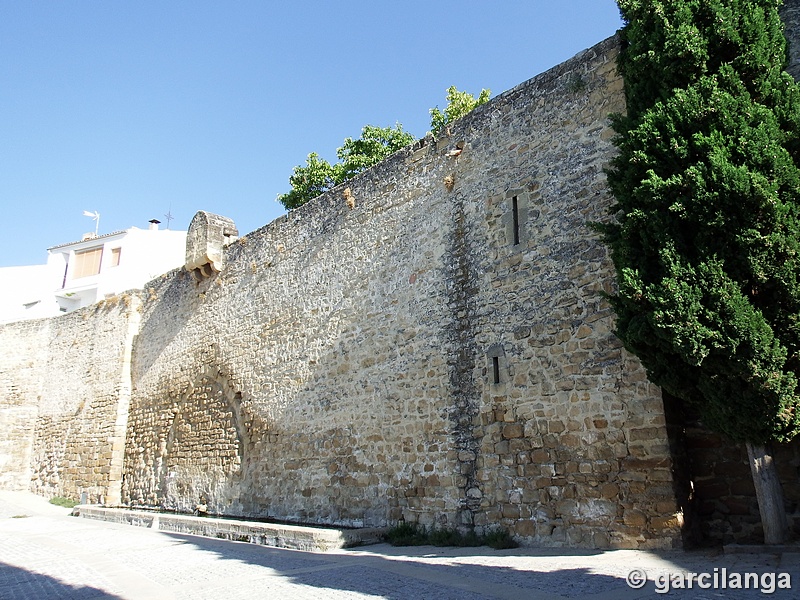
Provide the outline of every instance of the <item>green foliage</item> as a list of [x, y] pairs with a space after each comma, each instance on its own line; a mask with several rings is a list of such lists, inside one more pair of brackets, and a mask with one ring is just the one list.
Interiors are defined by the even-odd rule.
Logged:
[[626, 347], [642, 359], [651, 380], [673, 395], [696, 406], [707, 425], [741, 442], [787, 441], [800, 432], [800, 354], [800, 170], [800, 91], [790, 76], [783, 72], [787, 51], [775, 0], [618, 0], [625, 25], [622, 35], [626, 45], [618, 63], [625, 80], [628, 115], [613, 118], [619, 152], [607, 175], [615, 199], [616, 222], [601, 227], [618, 272], [618, 293], [610, 299], [617, 313], [617, 332]]
[[368, 125], [363, 128], [361, 137], [355, 140], [351, 138], [346, 138], [342, 147], [337, 150], [337, 156], [341, 162], [341, 180], [345, 181], [383, 160], [395, 152], [407, 146], [415, 141], [414, 135], [404, 131], [401, 124], [397, 123], [395, 127], [382, 128]]
[[780, 78], [786, 61], [786, 51], [782, 25], [777, 10], [781, 0], [617, 0], [626, 25], [621, 32], [625, 49], [620, 57], [620, 70], [624, 72], [628, 115], [635, 119], [656, 102], [667, 99], [675, 88], [684, 89], [697, 82], [700, 77], [717, 73], [723, 65], [730, 65], [758, 98], [766, 91], [762, 86]]
[[442, 528], [440, 529], [431, 529], [428, 533], [428, 544], [440, 547], [475, 547], [484, 545], [484, 540], [472, 531], [470, 531], [464, 534], [455, 529]]
[[572, 74], [567, 83], [566, 88], [569, 93], [576, 94], [582, 92], [586, 87], [586, 82], [581, 74], [577, 73]]
[[430, 109], [431, 123], [431, 132], [434, 136], [438, 137], [448, 124], [465, 115], [477, 107], [489, 101], [491, 93], [489, 89], [482, 89], [477, 99], [473, 95], [466, 92], [458, 91], [454, 85], [447, 89], [447, 106], [443, 112], [437, 107]]
[[[289, 180], [292, 191], [278, 196], [277, 200], [287, 209], [292, 210], [362, 172], [415, 141], [415, 136], [402, 130], [402, 126], [398, 123], [393, 127], [382, 128], [366, 124], [359, 139], [346, 138], [342, 146], [336, 152], [339, 162], [331, 164], [316, 153], [309, 154], [305, 165], [296, 166]], [[451, 122], [463, 116], [478, 106], [487, 102], [490, 97], [490, 91], [484, 88], [477, 99], [469, 93], [459, 91], [452, 85], [447, 91], [448, 105], [443, 113], [438, 107], [430, 109], [432, 131], [436, 136]]]
[[514, 548], [518, 546], [506, 529], [494, 529], [484, 536], [479, 536], [472, 531], [464, 534], [455, 529], [445, 528], [428, 528], [416, 524], [402, 523], [387, 531], [386, 540], [393, 546], [408, 546], [431, 545], [439, 547], [474, 547], [487, 545], [495, 549]]
[[337, 149], [337, 157], [341, 161], [332, 165], [315, 153], [309, 154], [305, 166], [296, 166], [290, 179], [291, 191], [278, 197], [278, 201], [287, 209], [294, 209], [376, 164], [414, 141], [414, 136], [403, 130], [399, 123], [394, 127], [382, 128], [368, 125], [363, 128], [361, 137], [357, 139], [346, 138], [342, 147]]
[[54, 505], [63, 507], [68, 508], [73, 508], [78, 505], [78, 502], [68, 498], [64, 497], [57, 496], [50, 499], [49, 502]]
[[328, 190], [337, 184], [340, 177], [337, 169], [332, 165], [315, 153], [310, 153], [307, 158], [305, 166], [297, 166], [293, 169], [293, 173], [289, 180], [292, 190], [286, 194], [280, 195], [278, 199], [286, 209], [294, 209]]
[[486, 545], [496, 550], [516, 548], [520, 545], [515, 541], [507, 530], [501, 528], [497, 528], [490, 531], [484, 536], [483, 540]]
[[390, 529], [386, 534], [386, 541], [394, 546], [413, 546], [424, 545], [428, 543], [427, 529], [412, 523], [401, 523]]

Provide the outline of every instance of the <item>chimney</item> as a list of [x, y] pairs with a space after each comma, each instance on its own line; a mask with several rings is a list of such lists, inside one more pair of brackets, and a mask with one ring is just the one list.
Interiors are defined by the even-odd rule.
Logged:
[[149, 230], [158, 230], [159, 228], [160, 221], [156, 219], [153, 219], [149, 221], [150, 225], [149, 226]]

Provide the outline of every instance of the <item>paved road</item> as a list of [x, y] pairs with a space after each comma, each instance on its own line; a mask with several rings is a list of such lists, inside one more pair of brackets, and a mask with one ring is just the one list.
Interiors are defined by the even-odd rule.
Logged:
[[[226, 600], [263, 598], [327, 599], [540, 600], [582, 599], [597, 600], [632, 600], [638, 598], [736, 599], [773, 597], [800, 599], [800, 553], [769, 554], [655, 553], [623, 550], [606, 552], [520, 549], [499, 551], [488, 549], [397, 548], [382, 545], [325, 553], [311, 553], [177, 534], [71, 517], [68, 509], [54, 507], [41, 498], [25, 493], [0, 492], [0, 598], [17, 600], [122, 598], [127, 599], [203, 599]], [[764, 594], [760, 590], [698, 589], [695, 581], [692, 589], [666, 591], [663, 577], [670, 573], [707, 572], [712, 576], [703, 582], [712, 584], [715, 568], [718, 579], [733, 572], [755, 572], [768, 590], [771, 577], [760, 574], [789, 572], [793, 589]], [[641, 589], [631, 589], [625, 581], [632, 569], [642, 569], [650, 578]]]

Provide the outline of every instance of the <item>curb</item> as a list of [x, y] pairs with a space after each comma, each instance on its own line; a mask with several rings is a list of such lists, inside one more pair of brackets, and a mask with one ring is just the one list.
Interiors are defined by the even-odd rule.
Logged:
[[110, 508], [93, 505], [78, 505], [73, 510], [72, 514], [79, 517], [138, 526], [166, 532], [189, 534], [213, 538], [244, 542], [282, 548], [323, 552], [338, 549], [379, 543], [383, 541], [384, 528], [345, 529], [341, 528], [317, 528], [308, 526], [254, 522], [227, 518], [201, 517], [186, 515], [168, 514], [120, 508]]

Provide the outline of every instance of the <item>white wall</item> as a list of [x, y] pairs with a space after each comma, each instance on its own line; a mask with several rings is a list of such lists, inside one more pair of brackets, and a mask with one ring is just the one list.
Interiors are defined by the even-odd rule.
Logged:
[[[146, 230], [131, 227], [122, 240], [106, 242], [100, 274], [98, 278], [98, 300], [109, 294], [114, 294], [130, 289], [143, 287], [149, 280], [184, 264], [185, 254], [186, 232], [166, 230]], [[115, 267], [111, 267], [112, 250], [115, 246], [121, 248], [120, 264]]]
[[[130, 289], [142, 289], [149, 280], [184, 264], [186, 231], [142, 229], [133, 227], [124, 231], [49, 249], [47, 265], [0, 268], [0, 279], [3, 283], [0, 294], [0, 323], [36, 318], [53, 316], [74, 310]], [[75, 253], [100, 246], [104, 247], [99, 274], [74, 278], [76, 264]], [[119, 266], [112, 266], [112, 251], [120, 247]]]
[[2, 283], [0, 295], [0, 322], [8, 322], [26, 319], [37, 318], [57, 314], [58, 308], [49, 282], [47, 265], [30, 266], [6, 267], [0, 269], [0, 279]]

